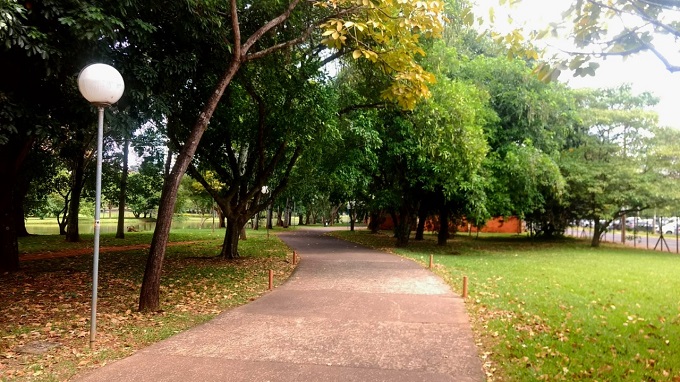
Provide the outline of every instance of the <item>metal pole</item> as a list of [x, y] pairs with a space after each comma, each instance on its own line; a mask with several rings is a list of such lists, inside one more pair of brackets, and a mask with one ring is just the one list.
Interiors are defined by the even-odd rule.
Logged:
[[96, 322], [97, 300], [98, 278], [99, 252], [100, 222], [101, 192], [102, 162], [103, 138], [104, 105], [98, 107], [98, 122], [97, 145], [96, 189], [94, 228], [94, 248], [93, 265], [92, 288], [91, 318], [90, 339], [90, 347], [92, 348], [94, 344], [96, 335]]

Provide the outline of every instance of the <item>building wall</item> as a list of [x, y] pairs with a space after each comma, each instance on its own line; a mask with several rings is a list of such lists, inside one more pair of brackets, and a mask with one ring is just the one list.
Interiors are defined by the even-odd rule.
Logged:
[[[514, 216], [512, 217], [496, 217], [486, 222], [486, 224], [481, 228], [480, 232], [487, 233], [520, 233], [524, 231], [521, 220]], [[439, 223], [437, 215], [428, 218], [425, 224], [425, 230], [429, 232], [439, 231]], [[471, 232], [476, 233], [477, 231], [476, 227], [464, 223], [455, 228], [451, 221], [449, 225], [450, 232], [454, 232], [454, 228], [458, 232]], [[392, 230], [394, 226], [391, 216], [387, 215], [384, 222], [380, 226], [380, 230]]]

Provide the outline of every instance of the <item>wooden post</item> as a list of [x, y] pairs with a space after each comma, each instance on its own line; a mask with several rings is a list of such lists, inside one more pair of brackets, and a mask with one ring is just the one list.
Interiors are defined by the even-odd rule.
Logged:
[[269, 270], [269, 290], [271, 291], [273, 288], [273, 270]]
[[468, 296], [468, 278], [469, 277], [465, 276], [463, 278], [463, 291], [462, 296], [465, 300]]
[[293, 253], [293, 257], [292, 264], [295, 265], [296, 265], [297, 261], [297, 255], [295, 250]]
[[431, 253], [429, 263], [429, 269], [432, 269], [433, 267], [433, 256]]

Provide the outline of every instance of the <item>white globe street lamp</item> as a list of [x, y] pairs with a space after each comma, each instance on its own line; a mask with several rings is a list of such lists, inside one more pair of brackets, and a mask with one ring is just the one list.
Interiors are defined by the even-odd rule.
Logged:
[[124, 82], [122, 77], [116, 69], [106, 64], [93, 64], [84, 68], [80, 73], [77, 80], [79, 89], [84, 98], [98, 108], [97, 162], [94, 239], [94, 250], [91, 317], [90, 340], [90, 345], [92, 348], [96, 335], [96, 314], [98, 279], [99, 246], [100, 226], [101, 188], [104, 108], [113, 104], [119, 100], [124, 91]]
[[[271, 209], [267, 208], [266, 216], [266, 220], [265, 225], [266, 226], [267, 238], [269, 238], [269, 223], [271, 218], [270, 214], [270, 210]], [[269, 187], [265, 185], [261, 187], [261, 192], [264, 196], [265, 195], [269, 193]]]

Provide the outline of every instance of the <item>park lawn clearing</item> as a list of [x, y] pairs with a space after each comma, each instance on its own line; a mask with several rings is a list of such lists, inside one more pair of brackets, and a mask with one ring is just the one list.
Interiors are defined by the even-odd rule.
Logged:
[[[248, 231], [248, 239], [239, 242], [240, 260], [228, 261], [215, 258], [222, 246], [224, 230], [195, 229], [172, 232], [170, 241], [180, 241], [178, 245], [168, 246], [161, 282], [161, 312], [137, 313], [139, 292], [148, 250], [130, 250], [100, 253], [97, 334], [94, 350], [89, 347], [92, 255], [48, 258], [21, 262], [20, 272], [0, 275], [3, 290], [0, 297], [0, 381], [64, 381], [75, 375], [129, 355], [141, 348], [209, 320], [222, 311], [251, 301], [268, 290], [268, 271], [273, 269], [275, 286], [285, 281], [294, 268], [291, 262], [292, 251], [274, 235], [267, 237], [265, 231]], [[20, 252], [31, 254], [47, 251], [58, 251], [60, 237], [34, 236], [20, 240]], [[128, 234], [124, 240], [113, 239], [113, 235], [104, 235], [101, 242], [124, 247], [151, 241], [151, 233]], [[30, 354], [30, 350], [37, 345], [50, 346], [57, 346], [41, 354]], [[93, 236], [83, 235], [83, 242]], [[79, 246], [63, 246], [70, 250]]]
[[436, 246], [435, 237], [426, 235], [426, 241], [412, 242], [408, 248], [394, 248], [394, 238], [362, 232], [335, 232], [340, 237], [411, 258], [427, 266], [431, 253], [434, 258], [435, 270], [460, 294], [463, 276], [469, 277], [469, 297], [466, 302], [487, 375], [493, 381], [563, 380], [604, 381], [680, 381], [680, 255], [640, 250], [605, 244], [598, 248], [590, 248], [586, 241], [564, 239], [550, 242], [533, 240], [522, 236], [457, 236], [444, 247]]

